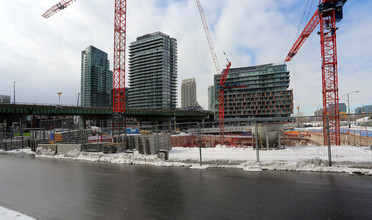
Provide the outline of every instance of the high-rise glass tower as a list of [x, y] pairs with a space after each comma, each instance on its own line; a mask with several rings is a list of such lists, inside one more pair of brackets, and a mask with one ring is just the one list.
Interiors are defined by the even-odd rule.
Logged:
[[91, 45], [81, 52], [81, 106], [107, 107], [112, 105], [112, 97], [113, 77], [113, 73], [109, 69], [109, 62], [107, 53]]
[[209, 86], [208, 89], [208, 110], [213, 111], [214, 111], [215, 107], [215, 88], [212, 84], [212, 86]]
[[196, 85], [195, 78], [190, 78], [192, 79], [186, 79], [182, 81], [181, 88], [181, 107], [184, 108], [196, 106], [198, 105], [196, 95]]
[[177, 43], [176, 39], [172, 38], [165, 34], [160, 32], [153, 33], [138, 37], [136, 41], [131, 43], [129, 47], [129, 83], [130, 87], [128, 103], [128, 108], [145, 109], [175, 109], [177, 102]]

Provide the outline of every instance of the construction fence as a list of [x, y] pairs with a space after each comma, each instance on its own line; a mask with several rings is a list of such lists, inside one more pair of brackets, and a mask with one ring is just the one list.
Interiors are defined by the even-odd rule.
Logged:
[[[39, 144], [82, 144], [88, 152], [90, 147], [97, 146], [101, 143], [124, 143], [126, 150], [137, 150], [142, 154], [156, 154], [160, 151], [168, 151], [174, 148], [202, 149], [203, 157], [213, 160], [231, 160], [235, 157], [250, 161], [272, 161], [276, 160], [291, 161], [303, 160], [363, 163], [372, 163], [372, 120], [368, 117], [358, 117], [354, 115], [340, 122], [340, 128], [341, 146], [324, 146], [323, 124], [318, 117], [297, 117], [261, 120], [231, 121], [225, 124], [225, 136], [219, 136], [218, 123], [204, 123], [196, 122], [172, 124], [149, 124], [128, 128], [119, 136], [112, 137], [110, 128], [74, 130], [66, 129], [19, 131], [15, 130], [11, 132], [0, 132], [0, 148], [5, 150], [28, 147], [34, 148]], [[96, 150], [101, 151], [102, 147], [97, 147]]]

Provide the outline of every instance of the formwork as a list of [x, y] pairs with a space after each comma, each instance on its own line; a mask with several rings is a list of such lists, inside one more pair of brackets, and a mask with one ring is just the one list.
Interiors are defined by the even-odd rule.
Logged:
[[157, 154], [159, 150], [167, 151], [171, 149], [171, 135], [169, 134], [161, 134], [157, 135], [128, 135], [126, 141], [126, 145], [127, 143], [126, 149], [132, 150], [134, 149], [138, 150], [139, 153], [142, 154], [150, 155]]

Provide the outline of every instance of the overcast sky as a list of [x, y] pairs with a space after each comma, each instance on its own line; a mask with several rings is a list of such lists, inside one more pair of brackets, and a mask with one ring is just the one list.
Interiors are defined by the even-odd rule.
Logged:
[[[78, 0], [67, 8], [48, 19], [42, 18], [42, 14], [60, 0], [1, 0], [0, 15], [0, 94], [13, 96], [13, 82], [16, 81], [16, 102], [33, 103], [58, 103], [58, 91], [62, 91], [61, 104], [76, 105], [78, 94], [80, 90], [81, 64], [81, 53], [87, 46], [92, 45], [108, 53], [111, 67], [113, 63], [113, 40], [114, 0]], [[295, 40], [302, 16], [306, 20], [309, 12], [304, 10], [307, 4], [311, 5], [310, 16], [315, 12], [318, 0], [201, 0], [206, 15], [216, 34], [211, 33], [221, 68], [225, 66], [226, 60], [223, 54], [223, 49], [232, 63], [232, 68], [282, 62]], [[141, 35], [161, 31], [178, 40], [178, 75], [179, 93], [182, 79], [195, 78], [197, 85], [197, 98], [202, 107], [208, 108], [207, 87], [213, 84], [214, 66], [195, 0], [127, 0], [127, 45]], [[349, 0], [344, 6], [344, 19], [338, 24], [337, 41], [338, 51], [339, 91], [340, 97], [351, 91], [359, 90], [361, 92], [349, 95], [352, 108], [372, 103], [372, 12], [372, 1], [364, 0]], [[293, 60], [288, 64], [291, 80], [290, 88], [294, 90], [294, 106], [300, 106], [300, 111], [310, 116], [322, 104], [321, 85], [321, 65], [320, 40], [317, 33], [319, 26], [307, 41]], [[308, 21], [302, 21], [301, 31]], [[339, 102], [348, 102], [344, 96]], [[179, 94], [178, 101], [179, 105], [181, 100]]]

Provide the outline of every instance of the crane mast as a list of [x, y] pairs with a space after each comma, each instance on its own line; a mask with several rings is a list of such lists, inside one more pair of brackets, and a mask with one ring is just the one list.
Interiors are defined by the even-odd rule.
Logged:
[[[113, 129], [113, 133], [119, 134], [122, 127], [126, 132], [125, 115], [125, 62], [126, 40], [126, 20], [127, 0], [115, 0], [114, 32], [114, 61], [113, 84], [113, 123], [112, 125]], [[42, 15], [44, 18], [48, 18], [61, 10], [65, 9], [69, 5], [77, 0], [63, 0], [58, 3], [50, 8]]]
[[125, 114], [125, 62], [126, 40], [126, 18], [127, 0], [115, 0], [115, 6], [114, 29], [114, 60], [113, 93], [113, 133], [118, 134], [120, 133], [120, 129], [123, 128], [126, 133]]
[[291, 60], [297, 53], [303, 44], [319, 23], [320, 25], [320, 31], [319, 31], [321, 47], [322, 67], [322, 86], [323, 108], [323, 126], [324, 144], [340, 145], [339, 107], [338, 81], [337, 56], [336, 29], [337, 31], [336, 23], [342, 20], [343, 16], [342, 9], [347, 0], [319, 0], [318, 10], [314, 14], [305, 28], [289, 52], [285, 60], [287, 62]]

